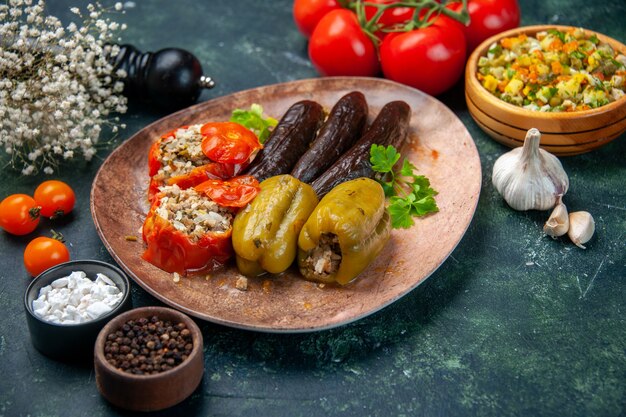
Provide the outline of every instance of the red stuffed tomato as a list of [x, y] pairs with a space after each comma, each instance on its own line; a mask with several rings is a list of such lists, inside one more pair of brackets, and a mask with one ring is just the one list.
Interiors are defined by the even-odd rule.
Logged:
[[[470, 24], [464, 28], [467, 41], [468, 52], [472, 51], [481, 43], [488, 38], [501, 32], [510, 29], [518, 27], [520, 23], [520, 9], [517, 0], [469, 0], [468, 5], [468, 11], [470, 18]], [[453, 10], [460, 11], [462, 6], [461, 2], [455, 2], [448, 6]]]
[[195, 187], [196, 191], [204, 194], [217, 203], [226, 207], [234, 207], [239, 208], [243, 207], [253, 200], [260, 190], [260, 187], [257, 179], [251, 176], [243, 175], [227, 180], [220, 180], [218, 179], [205, 181]]
[[204, 124], [200, 130], [203, 137], [201, 147], [204, 154], [211, 160], [219, 163], [238, 164], [243, 164], [249, 162], [252, 154], [263, 147], [254, 133], [247, 128], [237, 123], [231, 122], [214, 122]]
[[336, 9], [340, 9], [341, 7], [337, 0], [294, 0], [293, 13], [296, 25], [302, 34], [308, 38], [310, 37], [319, 21], [329, 12]]
[[458, 81], [464, 70], [466, 51], [466, 43], [464, 35], [458, 23], [450, 18], [440, 15], [430, 26], [402, 33], [393, 33], [386, 37], [380, 46], [380, 53], [383, 71], [386, 78], [414, 87], [432, 95], [440, 94], [450, 88]]
[[314, 66], [322, 75], [329, 76], [345, 75], [350, 76], [376, 76], [380, 70], [376, 49], [373, 43], [362, 30], [354, 13], [346, 9], [339, 9], [327, 13], [317, 25], [309, 41], [309, 56]]

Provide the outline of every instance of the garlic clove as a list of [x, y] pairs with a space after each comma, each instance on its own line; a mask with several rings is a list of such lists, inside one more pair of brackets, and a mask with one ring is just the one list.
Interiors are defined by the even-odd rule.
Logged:
[[567, 233], [569, 229], [570, 224], [569, 217], [566, 206], [562, 202], [562, 200], [559, 196], [558, 202], [544, 226], [543, 229], [546, 234], [554, 238], [561, 236]]
[[595, 223], [591, 214], [585, 211], [581, 211], [568, 214], [570, 226], [567, 234], [574, 244], [583, 249], [587, 248], [583, 245], [590, 240], [595, 231]]
[[533, 127], [527, 133], [523, 146], [512, 150], [500, 156], [494, 165], [492, 176], [492, 183], [505, 200], [513, 209], [521, 211], [532, 210], [547, 210], [556, 206], [558, 198], [566, 193], [569, 187], [569, 179], [557, 157], [540, 148], [541, 133]]

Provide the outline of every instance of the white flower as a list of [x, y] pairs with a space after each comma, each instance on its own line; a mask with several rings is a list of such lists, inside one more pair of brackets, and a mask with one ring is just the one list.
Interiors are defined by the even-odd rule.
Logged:
[[[113, 32], [124, 26], [113, 22], [104, 14], [100, 4], [86, 6], [89, 14], [83, 15], [79, 8], [74, 7], [69, 10], [83, 19], [82, 26], [70, 23], [65, 30], [59, 18], [44, 15], [45, 0], [40, 0], [34, 6], [32, 0], [10, 0], [0, 6], [0, 37], [3, 41], [0, 50], [0, 146], [10, 158], [10, 164], [27, 176], [42, 170], [47, 174], [53, 173], [56, 165], [63, 159], [70, 160], [79, 156], [90, 161], [95, 154], [102, 126], [108, 125], [117, 132], [119, 119], [109, 116], [113, 111], [126, 112], [126, 98], [121, 95], [124, 86], [105, 55], [115, 56], [120, 47], [105, 47], [105, 43], [115, 39]], [[119, 11], [124, 7], [119, 3], [113, 7]]]
[[123, 4], [120, 2], [115, 3], [115, 7], [114, 5], [116, 11], [119, 11], [123, 9]]

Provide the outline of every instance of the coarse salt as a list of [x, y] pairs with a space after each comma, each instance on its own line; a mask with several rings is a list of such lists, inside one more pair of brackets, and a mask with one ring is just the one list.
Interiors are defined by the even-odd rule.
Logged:
[[83, 271], [74, 271], [69, 276], [57, 279], [47, 286], [41, 288], [37, 299], [32, 302], [32, 307], [35, 315], [45, 321], [60, 324], [76, 324], [94, 320], [111, 311], [121, 301], [123, 294], [111, 279], [105, 275], [98, 273], [95, 280], [89, 279]]

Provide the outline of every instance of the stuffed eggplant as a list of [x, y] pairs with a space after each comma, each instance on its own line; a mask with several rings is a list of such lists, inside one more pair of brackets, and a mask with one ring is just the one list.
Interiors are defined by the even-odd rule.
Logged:
[[355, 91], [342, 96], [331, 110], [328, 117], [310, 147], [300, 158], [293, 169], [291, 175], [306, 183], [310, 183], [328, 168], [359, 139], [367, 123], [368, 107], [365, 97], [361, 92]]
[[376, 257], [381, 251], [390, 237], [391, 224], [389, 215], [385, 207], [385, 196], [380, 184], [368, 178], [359, 178], [341, 184], [332, 189], [318, 204], [302, 228], [298, 241], [298, 264], [301, 273], [306, 279], [328, 283], [335, 282], [344, 285], [356, 278]]
[[373, 178], [374, 174], [370, 161], [370, 150], [372, 143], [385, 146], [392, 145], [399, 150], [403, 144], [408, 134], [411, 114], [410, 106], [405, 101], [394, 101], [385, 105], [362, 137], [326, 171], [311, 183], [318, 196], [322, 197], [338, 184], [359, 177], [366, 177]]
[[324, 120], [325, 116], [322, 106], [314, 101], [304, 100], [292, 105], [283, 116], [264, 145], [264, 149], [258, 153], [246, 173], [255, 177], [260, 181], [276, 175], [286, 174], [290, 172], [298, 160], [306, 151]]
[[268, 178], [260, 184], [260, 192], [252, 202], [243, 210], [238, 213], [234, 220], [232, 239], [238, 267], [243, 274], [250, 276], [255, 276], [266, 272], [277, 274], [286, 270], [293, 262], [296, 256], [298, 236], [303, 225], [318, 202], [317, 196], [310, 186], [289, 175], [281, 175]]

